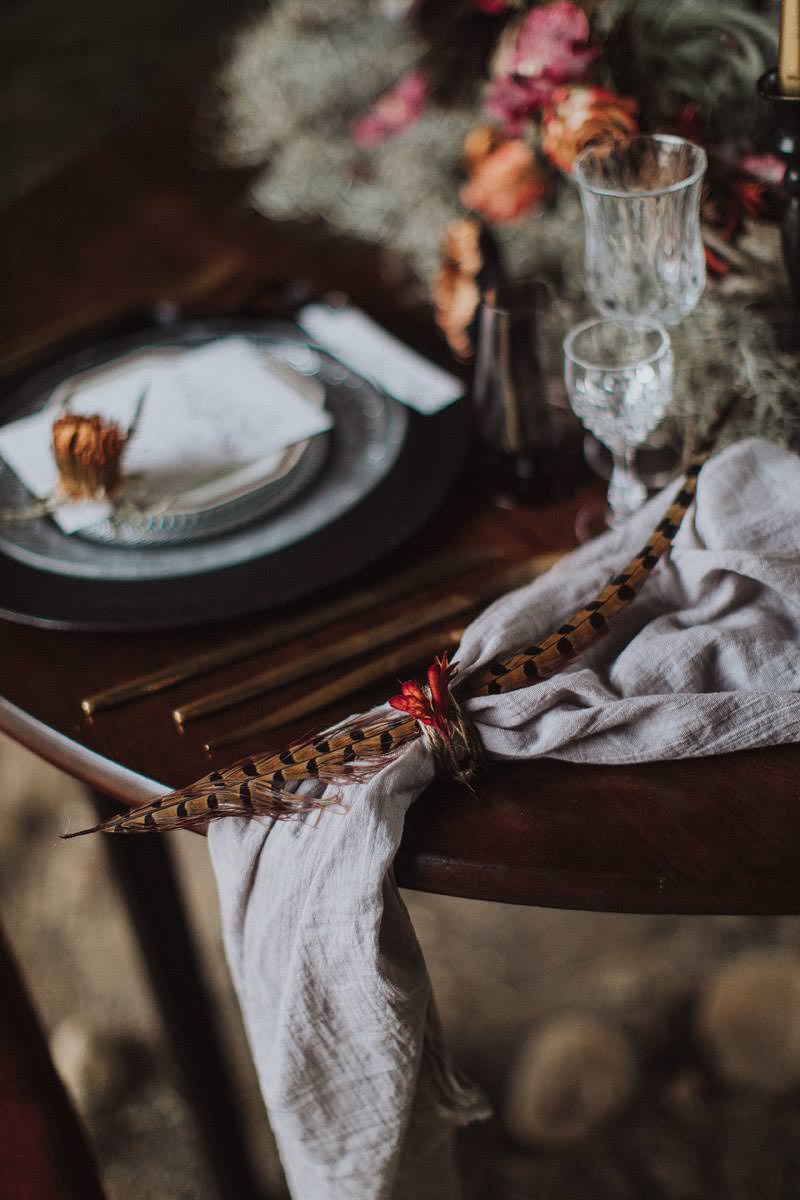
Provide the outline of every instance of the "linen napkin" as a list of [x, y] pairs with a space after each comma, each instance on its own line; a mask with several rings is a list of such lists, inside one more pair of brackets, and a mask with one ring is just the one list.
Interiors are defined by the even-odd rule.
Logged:
[[[177, 501], [190, 507], [207, 493], [209, 506], [217, 491], [224, 498], [238, 484], [263, 481], [278, 466], [284, 449], [332, 428], [332, 416], [322, 406], [323, 395], [317, 386], [274, 362], [244, 338], [231, 335], [187, 351], [156, 347], [135, 352], [62, 382], [43, 409], [0, 428], [0, 454], [36, 498], [48, 497], [56, 487], [58, 475], [51, 448], [52, 423], [68, 396], [72, 413], [87, 415], [97, 413], [126, 431], [133, 420], [141, 397], [145, 396], [135, 432], [125, 450], [126, 498], [144, 506]], [[70, 534], [108, 517], [112, 507], [105, 501], [63, 501], [52, 516], [63, 531]]]
[[[419, 741], [369, 783], [347, 789], [347, 812], [325, 811], [318, 822], [265, 824], [231, 818], [210, 827], [209, 842], [220, 894], [226, 950], [273, 1128], [294, 1200], [451, 1200], [459, 1193], [451, 1158], [454, 1128], [487, 1112], [480, 1096], [456, 1075], [443, 1045], [425, 963], [391, 873], [408, 806], [433, 776], [429, 756]], [[565, 673], [528, 689], [470, 701], [468, 710], [490, 755], [504, 759], [549, 756], [581, 762], [620, 763], [711, 754], [800, 739], [800, 458], [760, 440], [737, 443], [710, 461], [700, 476], [697, 497], [667, 558], [657, 566], [639, 598], [613, 623], [609, 633]], [[593, 595], [643, 545], [679, 484], [649, 503], [628, 525], [580, 549], [539, 580], [498, 600], [466, 630], [457, 659], [463, 671], [545, 636]]]

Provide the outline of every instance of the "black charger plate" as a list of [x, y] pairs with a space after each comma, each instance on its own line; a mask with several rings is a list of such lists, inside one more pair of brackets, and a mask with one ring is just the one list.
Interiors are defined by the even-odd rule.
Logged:
[[[45, 570], [0, 552], [0, 616], [29, 624], [73, 630], [126, 631], [188, 627], [239, 616], [299, 600], [339, 582], [373, 564], [416, 532], [442, 503], [464, 463], [470, 430], [463, 401], [426, 418], [382, 396], [397, 429], [404, 428], [404, 436], [364, 495], [301, 538], [270, 552], [260, 552], [258, 522], [250, 528], [252, 553], [226, 569], [208, 568], [215, 540], [198, 543], [198, 559], [203, 569], [171, 578], [117, 580]], [[312, 345], [296, 327], [282, 323], [220, 319], [145, 330], [124, 338], [98, 344], [62, 360], [26, 380], [3, 398], [0, 414], [5, 421], [33, 408], [36, 397], [46, 398], [62, 379], [146, 345], [181, 345], [189, 348], [223, 335], [272, 336], [296, 340], [299, 345]], [[308, 489], [294, 504], [323, 501], [333, 473], [347, 471], [347, 458], [334, 430], [328, 462]], [[360, 386], [372, 387], [341, 364], [342, 379], [349, 375]], [[266, 519], [277, 522], [280, 513]]]

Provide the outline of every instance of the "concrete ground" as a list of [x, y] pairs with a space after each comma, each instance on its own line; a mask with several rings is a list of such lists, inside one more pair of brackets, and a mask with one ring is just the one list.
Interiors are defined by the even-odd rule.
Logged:
[[[462, 1066], [485, 1087], [495, 1106], [495, 1118], [462, 1134], [467, 1200], [783, 1200], [796, 1195], [800, 1176], [800, 919], [672, 918], [537, 910], [407, 894], [449, 1035]], [[81, 787], [6, 739], [0, 739], [0, 770], [5, 783], [0, 822], [0, 912], [51, 1039], [53, 1053], [87, 1124], [111, 1200], [214, 1200], [197, 1142], [171, 1070], [169, 1054], [108, 869], [102, 837], [62, 843], [57, 834], [93, 819]], [[224, 1029], [235, 1058], [256, 1156], [272, 1189], [280, 1186], [276, 1162], [224, 964], [213, 880], [203, 838], [173, 833], [172, 842]]]

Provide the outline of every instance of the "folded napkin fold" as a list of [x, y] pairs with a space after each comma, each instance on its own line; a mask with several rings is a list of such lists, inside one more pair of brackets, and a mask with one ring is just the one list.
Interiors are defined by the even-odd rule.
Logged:
[[[330, 810], [304, 822], [221, 821], [210, 828], [209, 843], [220, 895], [226, 950], [268, 1109], [293, 1197], [302, 1200], [445, 1200], [459, 1194], [452, 1159], [453, 1130], [487, 1111], [481, 1098], [453, 1069], [445, 1050], [422, 954], [391, 874], [407, 808], [434, 775], [430, 755], [419, 741], [370, 782], [348, 788], [346, 812]], [[656, 568], [639, 598], [615, 620], [608, 633], [566, 672], [529, 688], [470, 701], [467, 706], [489, 756], [501, 759], [552, 757], [581, 762], [622, 763], [704, 755], [800, 740], [800, 458], [761, 440], [738, 443], [711, 460], [701, 472], [695, 508], [685, 518], [672, 551]], [[498, 600], [466, 630], [456, 661], [462, 673], [543, 637], [585, 602], [645, 543], [675, 487], [653, 500], [627, 526], [579, 549], [541, 579]]]
[[[224, 496], [237, 480], [264, 481], [279, 463], [282, 450], [332, 428], [332, 417], [322, 406], [323, 394], [301, 377], [272, 361], [246, 338], [233, 336], [214, 340], [195, 349], [151, 346], [72, 377], [56, 388], [45, 408], [0, 428], [0, 454], [35, 497], [46, 498], [56, 489], [58, 475], [51, 447], [53, 422], [68, 399], [71, 412], [84, 415], [97, 414], [127, 431], [141, 405], [136, 430], [124, 452], [125, 498], [146, 507], [177, 500], [190, 505], [202, 496], [201, 487], [213, 495], [215, 484]], [[110, 504], [101, 501], [62, 502], [52, 515], [65, 534], [85, 528], [110, 515]]]

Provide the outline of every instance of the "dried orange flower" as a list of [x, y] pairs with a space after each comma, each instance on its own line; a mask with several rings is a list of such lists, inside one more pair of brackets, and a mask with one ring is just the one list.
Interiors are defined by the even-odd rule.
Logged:
[[476, 220], [469, 218], [461, 218], [453, 221], [447, 226], [443, 241], [443, 254], [446, 261], [456, 266], [461, 273], [475, 278], [483, 265], [480, 243], [480, 225]]
[[52, 447], [59, 474], [59, 489], [73, 499], [97, 499], [112, 494], [120, 482], [121, 460], [126, 438], [116, 423], [104, 421], [99, 415], [84, 416], [66, 412], [54, 421], [52, 429]]
[[470, 174], [494, 151], [508, 139], [497, 126], [487, 124], [473, 127], [466, 136], [463, 148], [463, 158], [467, 170]]
[[472, 348], [467, 331], [475, 316], [480, 299], [480, 292], [475, 280], [458, 272], [451, 264], [444, 264], [433, 282], [432, 295], [436, 311], [436, 322], [443, 332], [454, 354], [461, 359], [471, 358]]
[[480, 246], [480, 226], [476, 220], [461, 217], [448, 225], [443, 240], [442, 265], [432, 284], [432, 298], [434, 303], [436, 321], [457, 357], [464, 359], [471, 357], [472, 349], [467, 331], [475, 316], [480, 300], [480, 292], [477, 277], [482, 265]]
[[546, 190], [546, 182], [536, 163], [533, 151], [529, 145], [521, 139], [503, 139], [499, 134], [499, 140], [482, 155], [476, 155], [474, 144], [470, 151], [471, 158], [468, 162], [470, 176], [461, 191], [460, 198], [465, 207], [480, 214], [492, 223], [503, 223], [524, 215], [539, 203]]
[[619, 96], [600, 88], [577, 84], [558, 88], [553, 92], [550, 103], [544, 111], [542, 122], [542, 151], [562, 170], [569, 173], [578, 154], [592, 144], [623, 140], [637, 133], [639, 128], [635, 116], [638, 106], [635, 99]]

